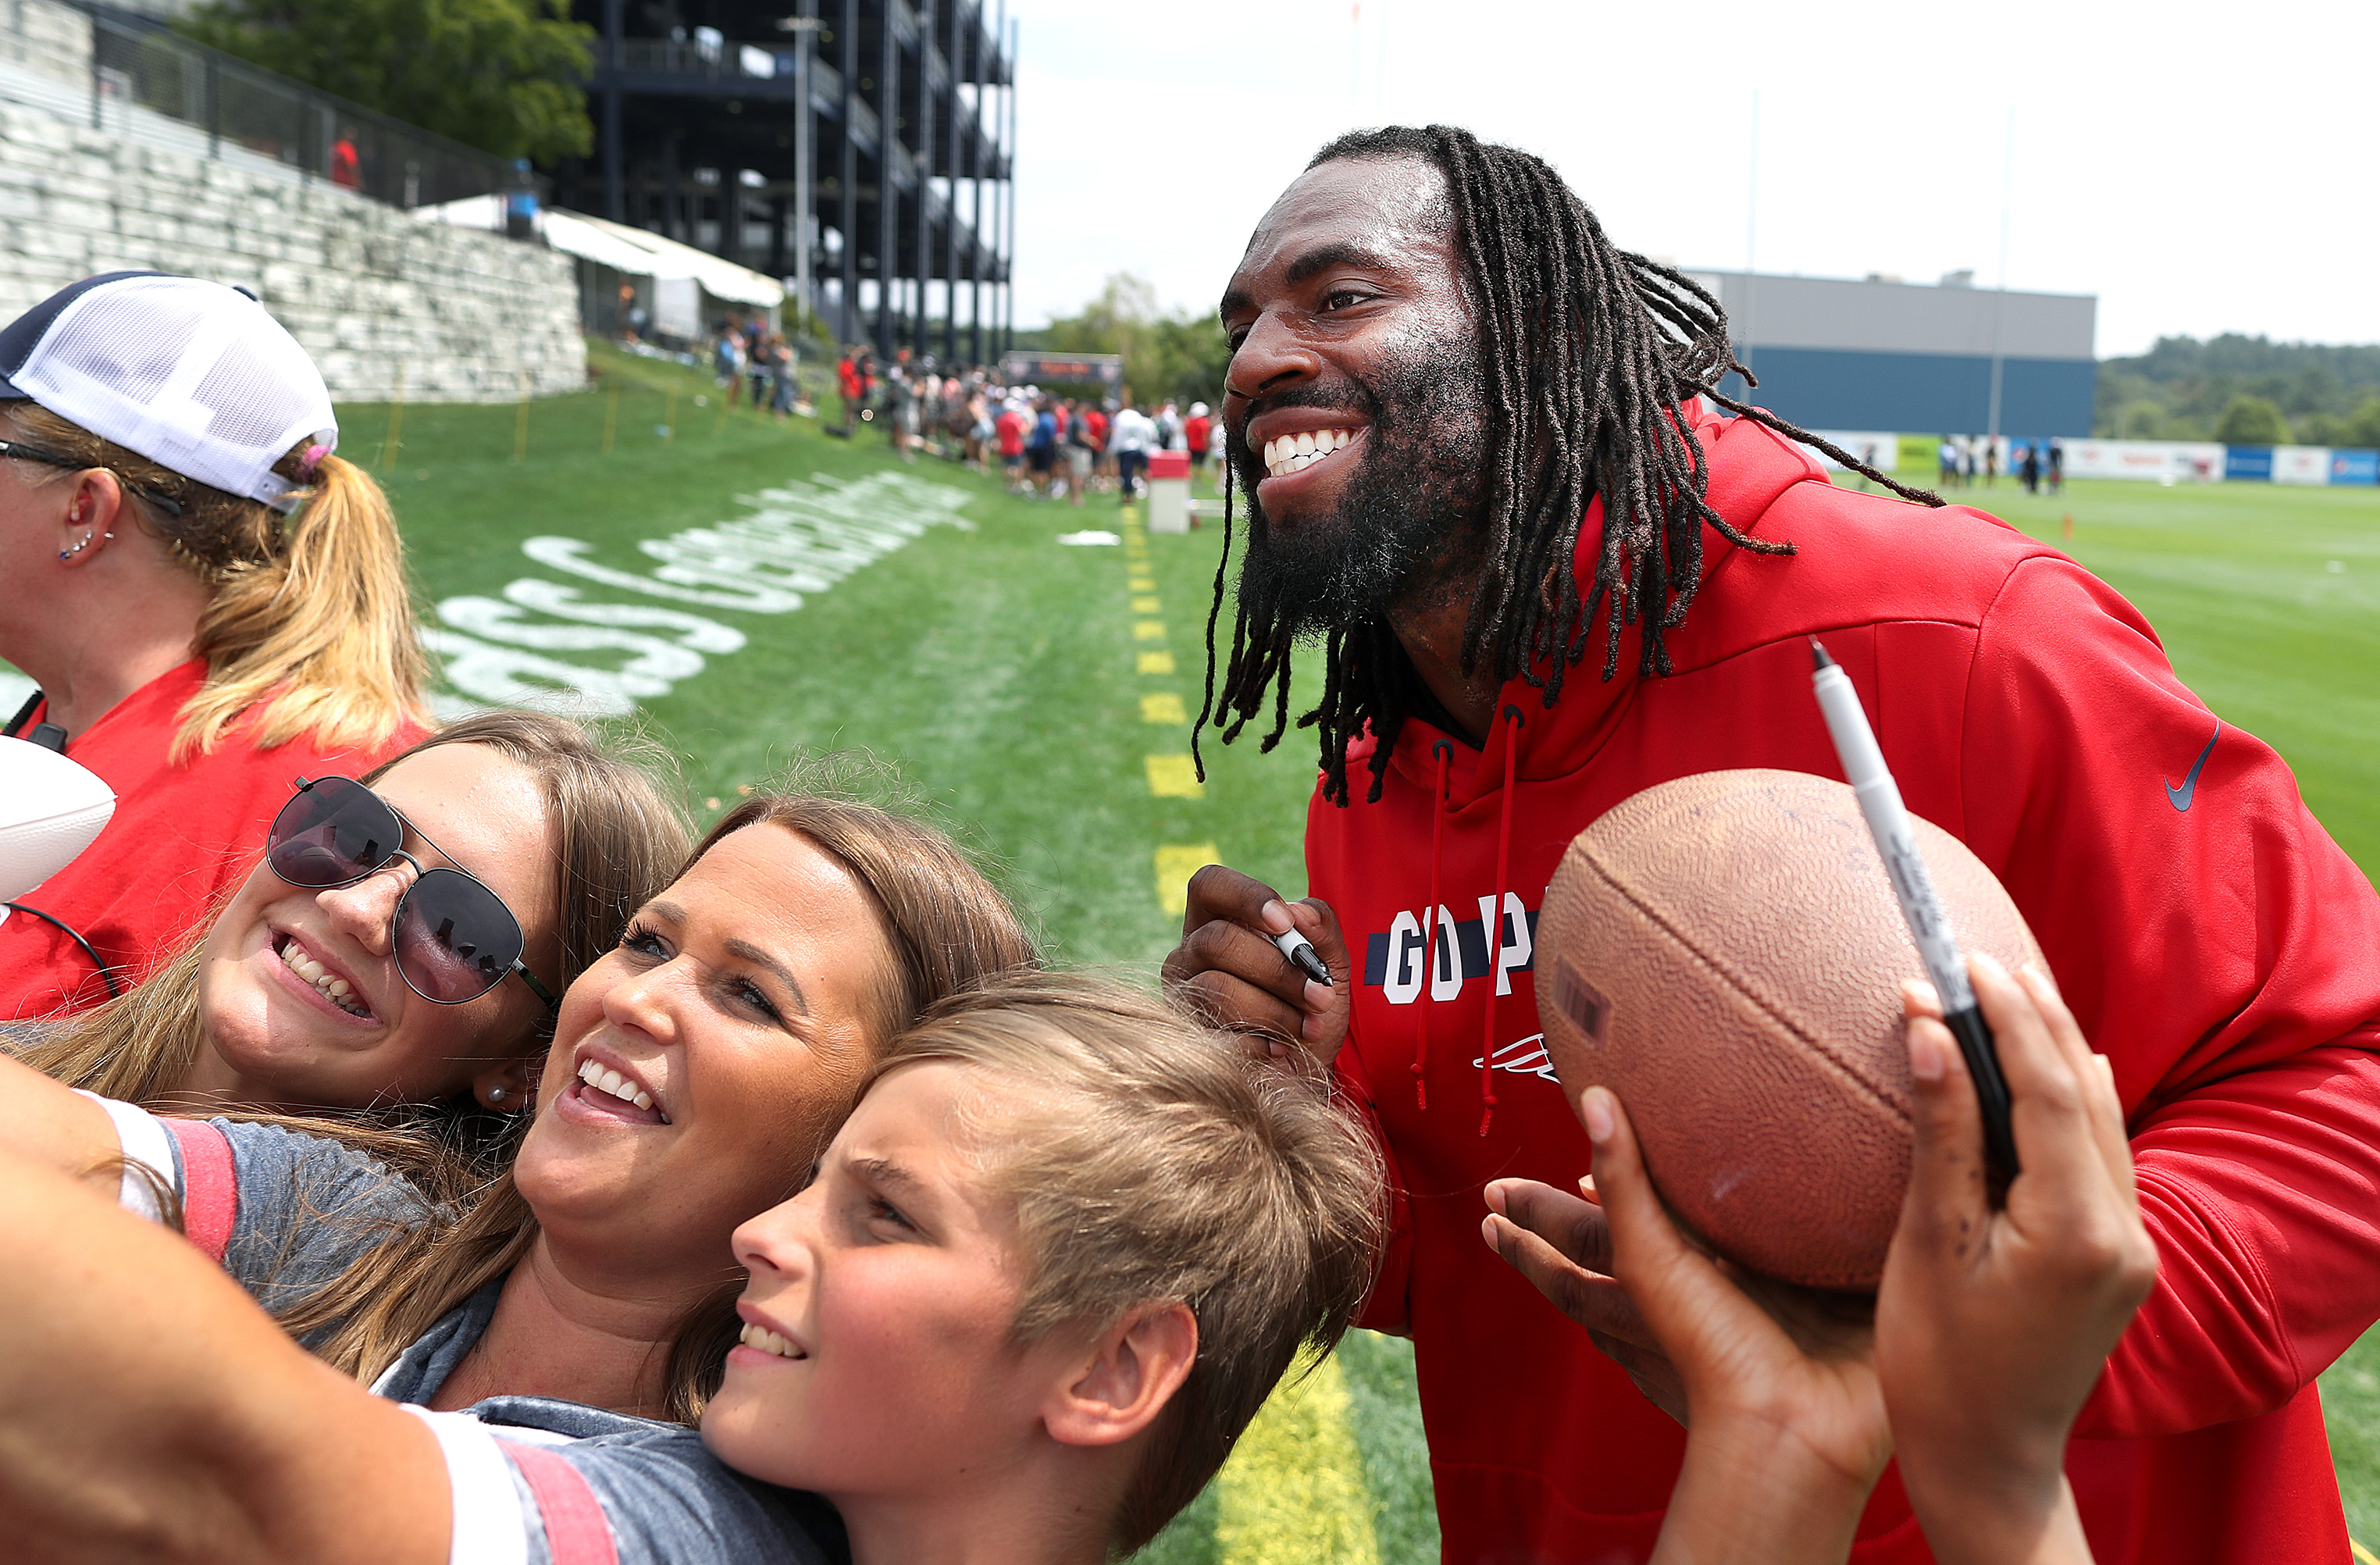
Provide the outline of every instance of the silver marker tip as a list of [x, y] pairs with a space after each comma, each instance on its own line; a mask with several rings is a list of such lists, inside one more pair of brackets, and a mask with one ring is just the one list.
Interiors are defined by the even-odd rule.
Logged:
[[1811, 636], [1809, 639], [1813, 654], [1814, 669], [1821, 671], [1837, 665], [1816, 637]]

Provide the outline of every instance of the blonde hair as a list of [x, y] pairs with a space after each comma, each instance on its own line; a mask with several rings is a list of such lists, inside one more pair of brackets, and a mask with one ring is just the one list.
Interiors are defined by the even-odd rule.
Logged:
[[[234, 722], [254, 710], [253, 744], [268, 749], [310, 734], [323, 748], [377, 747], [409, 722], [427, 722], [428, 662], [419, 644], [401, 540], [387, 498], [368, 473], [338, 456], [325, 454], [310, 470], [303, 462], [310, 443], [291, 448], [273, 469], [303, 488], [301, 508], [289, 519], [268, 504], [226, 493], [114, 443], [30, 402], [15, 402], [5, 410], [33, 443], [90, 467], [110, 469], [129, 488], [126, 509], [187, 568], [215, 589], [199, 622], [194, 649], [208, 664], [207, 680], [183, 708], [169, 758], [176, 764], [210, 751]], [[143, 501], [143, 495], [162, 495], [182, 506], [178, 516]], [[55, 471], [33, 482], [63, 482], [69, 474]]]
[[[502, 710], [458, 722], [366, 775], [372, 782], [406, 758], [447, 746], [480, 744], [535, 772], [552, 824], [559, 971], [540, 977], [559, 990], [615, 943], [629, 916], [665, 882], [684, 857], [690, 832], [655, 779], [653, 750], [615, 737], [601, 739], [565, 719], [536, 713]], [[120, 997], [60, 1025], [20, 1052], [22, 1061], [73, 1086], [168, 1112], [176, 1109], [176, 1093], [208, 1043], [199, 980], [208, 924], [201, 924], [152, 976]], [[548, 1013], [521, 1041], [520, 1052], [530, 1052], [552, 1025]]]
[[1248, 1061], [1237, 1042], [1200, 1028], [1157, 999], [1096, 981], [1043, 977], [963, 995], [940, 1004], [887, 1051], [873, 1079], [909, 1064], [949, 1061], [1013, 1080], [1022, 1091], [975, 1116], [979, 1152], [993, 1187], [1014, 1205], [1027, 1275], [1014, 1335], [1023, 1344], [1065, 1330], [1102, 1331], [1139, 1304], [1182, 1302], [1198, 1320], [1196, 1361], [1158, 1424], [1110, 1534], [1117, 1555], [1139, 1548], [1199, 1492], [1302, 1347], [1326, 1353], [1351, 1324], [1371, 1285], [1385, 1230], [1386, 1178], [1371, 1141], [1313, 1069]]
[[[924, 1009], [958, 992], [1035, 964], [1035, 946], [1011, 905], [945, 834], [852, 797], [762, 795], [749, 798], [720, 820], [687, 859], [686, 869], [725, 837], [754, 825], [774, 825], [808, 840], [849, 872], [878, 909], [892, 956], [869, 1008], [868, 1041], [880, 1049]], [[369, 1384], [442, 1316], [525, 1258], [540, 1229], [509, 1169], [453, 1223], [425, 1222], [376, 1247], [330, 1284], [279, 1316], [285, 1329], [300, 1340], [323, 1332], [312, 1350], [334, 1366]], [[725, 1353], [740, 1326], [732, 1308], [740, 1280], [690, 1309], [667, 1345], [663, 1400], [668, 1417], [692, 1425], [721, 1379]], [[822, 1135], [831, 1135], [851, 1105], [847, 1100], [828, 1120]]]

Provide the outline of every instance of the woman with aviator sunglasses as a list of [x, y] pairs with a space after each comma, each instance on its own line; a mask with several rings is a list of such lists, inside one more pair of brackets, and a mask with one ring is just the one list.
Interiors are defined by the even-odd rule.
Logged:
[[510, 1169], [468, 1199], [435, 1204], [337, 1140], [230, 1121], [159, 1120], [121, 1104], [94, 1103], [0, 1062], [0, 1095], [12, 1144], [63, 1169], [103, 1178], [135, 1209], [154, 1210], [153, 1184], [169, 1185], [188, 1214], [188, 1231], [321, 1357], [395, 1399], [444, 1410], [505, 1392], [563, 1398], [613, 1410], [690, 1421], [715, 1380], [739, 1323], [726, 1307], [739, 1278], [729, 1242], [736, 1224], [797, 1189], [888, 1043], [935, 1001], [1034, 962], [1032, 944], [1007, 902], [941, 833], [848, 799], [761, 795], [729, 812], [678, 878], [639, 908], [613, 949], [573, 982], [558, 1012], [529, 1129]]
[[22, 1030], [19, 1057], [74, 1087], [164, 1110], [238, 1108], [297, 1114], [424, 1105], [511, 1113], [525, 1107], [558, 992], [613, 943], [627, 916], [681, 862], [687, 838], [681, 820], [638, 760], [607, 751], [574, 722], [542, 714], [501, 711], [460, 722], [358, 782], [338, 776], [303, 780], [272, 823], [264, 857], [208, 926], [132, 992], [79, 1018]]

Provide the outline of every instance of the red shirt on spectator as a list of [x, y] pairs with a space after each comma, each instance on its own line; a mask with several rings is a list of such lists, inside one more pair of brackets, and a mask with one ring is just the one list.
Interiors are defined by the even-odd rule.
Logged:
[[[251, 746], [252, 713], [235, 721], [211, 750], [176, 764], [167, 759], [183, 708], [203, 684], [208, 664], [195, 659], [142, 685], [67, 742], [64, 754], [98, 774], [117, 795], [110, 823], [82, 855], [21, 900], [79, 930], [110, 968], [120, 989], [136, 983], [211, 916], [221, 896], [248, 875], [261, 854], [267, 828], [300, 777], [358, 776], [428, 735], [409, 723], [382, 745], [366, 749], [324, 749], [305, 737], [265, 750]], [[103, 1002], [108, 994], [89, 956], [55, 925], [12, 911], [0, 920], [0, 1021], [68, 1014]], [[46, 719], [46, 703], [27, 720], [26, 730]]]

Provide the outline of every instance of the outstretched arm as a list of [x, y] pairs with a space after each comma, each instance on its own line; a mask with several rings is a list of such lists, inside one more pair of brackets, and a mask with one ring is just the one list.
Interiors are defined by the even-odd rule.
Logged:
[[447, 1559], [450, 1503], [445, 1464], [430, 1427], [300, 1351], [244, 1293], [180, 1238], [130, 1215], [72, 1177], [13, 1148], [0, 1152], [0, 1209], [11, 1214], [0, 1242], [0, 1533], [20, 1557], [59, 1560], [244, 1561], [267, 1559], [317, 1565], [439, 1565]]
[[17, 1060], [0, 1054], [0, 1144], [42, 1165], [89, 1179], [94, 1190], [115, 1191], [120, 1175], [111, 1162], [119, 1151], [118, 1134], [106, 1111], [96, 1102]]

